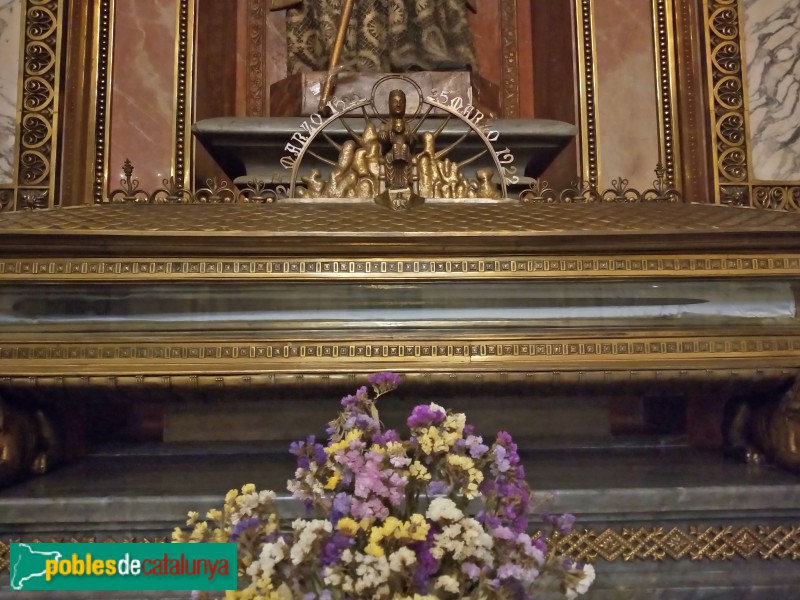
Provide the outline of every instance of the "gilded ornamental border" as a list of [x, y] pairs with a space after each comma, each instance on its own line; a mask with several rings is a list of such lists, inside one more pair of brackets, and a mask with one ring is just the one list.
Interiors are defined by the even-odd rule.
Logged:
[[623, 336], [613, 337], [606, 334], [563, 334], [559, 336], [510, 337], [494, 334], [461, 338], [431, 335], [415, 339], [338, 337], [321, 340], [302, 339], [302, 332], [295, 332], [291, 339], [278, 335], [256, 342], [250, 339], [220, 341], [214, 339], [158, 340], [156, 332], [149, 331], [144, 340], [129, 336], [122, 341], [84, 342], [65, 339], [44, 341], [7, 339], [0, 342], [1, 377], [5, 377], [97, 375], [107, 377], [130, 375], [181, 373], [252, 373], [319, 372], [357, 368], [368, 370], [387, 361], [398, 370], [504, 370], [511, 371], [622, 368], [655, 366], [658, 370], [703, 368], [704, 361], [718, 369], [721, 361], [745, 368], [796, 368], [800, 344], [800, 334], [721, 335], [671, 334], [632, 331]]
[[20, 71], [16, 121], [17, 125], [12, 184], [0, 186], [0, 212], [24, 209], [50, 208], [57, 205], [56, 184], [60, 103], [59, 93], [62, 67], [62, 37], [64, 6], [67, 0], [27, 0], [21, 3], [23, 17], [20, 56]]
[[[662, 562], [669, 559], [699, 561], [729, 561], [737, 558], [753, 560], [800, 560], [800, 527], [777, 526], [771, 527], [757, 525], [741, 527], [728, 525], [713, 527], [634, 528], [628, 527], [601, 530], [587, 529], [576, 530], [565, 536], [556, 535], [547, 541], [558, 554], [565, 554], [583, 562], [614, 561], [633, 561]], [[42, 540], [25, 540], [32, 542], [147, 542], [152, 543], [167, 542], [166, 538], [137, 538], [133, 537], [100, 539], [89, 537], [79, 538], [62, 538]], [[0, 573], [8, 572], [9, 567], [10, 544], [16, 540], [0, 541]]]
[[711, 145], [715, 199], [715, 203], [790, 211], [800, 211], [800, 182], [763, 182], [755, 179], [750, 159], [749, 116], [747, 106], [747, 89], [744, 39], [742, 32], [742, 0], [704, 0], [704, 13], [711, 130]]
[[216, 280], [273, 280], [314, 281], [335, 279], [381, 280], [438, 279], [561, 279], [575, 277], [586, 278], [615, 276], [629, 278], [656, 277], [800, 276], [800, 256], [793, 254], [762, 255], [758, 254], [681, 255], [660, 256], [642, 254], [618, 256], [550, 256], [522, 257], [500, 256], [449, 258], [404, 258], [382, 259], [358, 258], [266, 258], [262, 259], [180, 258], [151, 258], [75, 259], [51, 257], [41, 258], [0, 259], [0, 282], [21, 281], [29, 282], [83, 281]]

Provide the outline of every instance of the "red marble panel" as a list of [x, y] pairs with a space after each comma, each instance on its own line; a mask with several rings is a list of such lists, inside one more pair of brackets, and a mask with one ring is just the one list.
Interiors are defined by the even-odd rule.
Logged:
[[597, 82], [596, 87], [600, 185], [608, 186], [613, 178], [627, 177], [632, 187], [649, 188], [655, 178], [654, 171], [659, 158], [658, 113], [652, 6], [652, 2], [623, 0], [596, 0], [592, 3], [595, 31]]
[[108, 181], [110, 189], [116, 188], [122, 175], [121, 165], [127, 157], [133, 164], [142, 189], [151, 191], [161, 186], [162, 179], [170, 176], [173, 163], [175, 119], [175, 75], [178, 1], [174, 0], [117, 0], [115, 5], [112, 80], [110, 108]]
[[478, 65], [478, 72], [484, 78], [498, 85], [501, 85], [502, 54], [501, 50], [499, 0], [477, 0], [477, 13], [470, 15], [470, 25], [472, 29]]

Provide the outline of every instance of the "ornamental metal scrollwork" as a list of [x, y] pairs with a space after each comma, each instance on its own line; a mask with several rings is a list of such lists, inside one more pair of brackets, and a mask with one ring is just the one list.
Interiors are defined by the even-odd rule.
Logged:
[[757, 207], [775, 210], [787, 210], [796, 211], [800, 210], [800, 186], [756, 186], [753, 190], [753, 202]]
[[50, 173], [50, 166], [48, 158], [41, 151], [31, 149], [29, 150], [24, 150], [21, 155], [19, 161], [19, 180], [26, 185], [35, 185], [43, 182]]
[[16, 184], [27, 189], [19, 189], [9, 196], [18, 198], [15, 203], [9, 199], [4, 208], [17, 209], [36, 209], [51, 206], [54, 199], [55, 174], [53, 166], [57, 149], [55, 140], [56, 132], [55, 121], [57, 113], [57, 72], [60, 67], [60, 54], [58, 29], [63, 8], [57, 0], [28, 0], [23, 5], [25, 15], [21, 80], [21, 102], [19, 118], [20, 130], [16, 176]]
[[558, 192], [549, 186], [547, 182], [534, 179], [530, 186], [520, 194], [520, 201], [526, 204], [579, 203], [630, 203], [653, 202], [680, 202], [682, 198], [681, 193], [668, 183], [665, 168], [660, 163], [656, 168], [656, 177], [651, 188], [642, 191], [629, 187], [629, 180], [621, 177], [613, 180], [610, 187], [602, 190], [598, 188], [595, 182], [588, 182], [578, 181], [570, 187]]
[[21, 133], [23, 144], [27, 147], [33, 149], [40, 147], [50, 140], [52, 133], [51, 125], [49, 121], [41, 115], [33, 113], [27, 115], [22, 119], [21, 126]]
[[130, 160], [126, 159], [123, 165], [123, 177], [120, 181], [120, 187], [110, 192], [107, 201], [111, 203], [160, 204], [188, 204], [273, 203], [280, 197], [286, 197], [286, 186], [277, 182], [265, 182], [261, 180], [254, 180], [238, 188], [229, 187], [228, 182], [211, 179], [206, 182], [206, 186], [192, 191], [182, 186], [174, 176], [162, 180], [163, 187], [150, 192], [140, 189], [139, 179], [134, 176], [134, 167]]

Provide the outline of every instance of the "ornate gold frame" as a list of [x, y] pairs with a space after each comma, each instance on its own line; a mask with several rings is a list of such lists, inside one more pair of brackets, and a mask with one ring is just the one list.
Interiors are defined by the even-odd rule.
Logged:
[[800, 181], [777, 182], [755, 180], [752, 167], [749, 132], [748, 95], [742, 26], [742, 0], [704, 0], [703, 8], [709, 100], [710, 130], [715, 203], [790, 211], [800, 211]]
[[62, 38], [65, 2], [58, 0], [25, 0], [22, 4], [22, 33], [20, 45], [19, 85], [17, 103], [17, 123], [13, 181], [10, 185], [0, 185], [0, 212], [21, 209], [50, 208], [57, 205], [56, 180], [59, 145], [59, 120], [61, 100], [58, 93], [62, 76]]
[[[660, 164], [664, 171], [664, 178], [667, 185], [681, 191], [683, 186], [680, 175], [682, 167], [677, 122], [678, 93], [676, 56], [677, 46], [675, 35], [674, 0], [652, 0], [652, 13], [653, 17], [658, 113], [658, 128]], [[594, 29], [594, 6], [590, 0], [575, 0], [576, 36], [578, 62], [579, 98], [578, 106], [580, 129], [580, 165], [583, 181], [599, 186], [600, 166], [602, 158], [601, 143], [598, 138], [597, 115], [597, 56]]]

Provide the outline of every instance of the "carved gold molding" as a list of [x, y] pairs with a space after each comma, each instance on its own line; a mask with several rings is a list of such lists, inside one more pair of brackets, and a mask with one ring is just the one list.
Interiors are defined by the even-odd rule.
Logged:
[[516, 0], [500, 0], [500, 20], [502, 65], [501, 69], [502, 111], [504, 118], [518, 118], [520, 110], [519, 79], [518, 26]]
[[265, 46], [266, 40], [266, 21], [267, 17], [266, 0], [247, 0], [247, 36], [246, 41], [247, 63], [246, 83], [247, 83], [246, 116], [265, 116], [266, 112], [265, 94], [266, 80], [265, 82], [266, 64]]
[[[587, 370], [511, 371], [439, 370], [435, 371], [407, 368], [402, 371], [404, 380], [410, 383], [431, 384], [494, 385], [533, 386], [540, 391], [549, 386], [556, 388], [592, 385], [637, 386], [649, 386], [655, 383], [667, 390], [673, 382], [676, 386], [691, 384], [738, 385], [786, 379], [797, 375], [797, 368], [784, 367], [684, 369], [615, 369]], [[208, 371], [200, 375], [173, 373], [152, 375], [77, 375], [73, 374], [24, 376], [0, 376], [0, 385], [22, 389], [37, 388], [91, 388], [96, 390], [121, 389], [167, 390], [224, 389], [325, 386], [346, 384], [350, 385], [363, 380], [372, 372], [367, 365], [362, 365], [363, 369], [331, 372], [295, 371], [264, 373], [216, 373]]]
[[106, 190], [108, 154], [109, 109], [112, 61], [113, 27], [113, 6], [114, 0], [99, 0], [99, 7], [96, 26], [98, 37], [96, 59], [97, 63], [94, 111], [94, 150], [93, 169], [92, 196], [94, 203], [102, 203], [106, 195]]
[[133, 376], [204, 373], [232, 374], [253, 373], [306, 373], [348, 370], [375, 370], [384, 363], [399, 371], [503, 371], [639, 369], [677, 370], [719, 368], [721, 363], [729, 363], [731, 368], [795, 368], [800, 350], [800, 333], [716, 334], [642, 332], [633, 330], [616, 337], [603, 333], [566, 332], [556, 335], [507, 335], [493, 333], [457, 336], [450, 333], [426, 332], [424, 337], [387, 338], [343, 337], [341, 332], [330, 333], [323, 339], [309, 339], [300, 331], [291, 337], [270, 331], [258, 332], [259, 342], [249, 338], [220, 340], [207, 335], [202, 341], [193, 337], [158, 339], [157, 333], [130, 335], [121, 340], [81, 341], [60, 335], [48, 335], [48, 341], [40, 341], [27, 334], [21, 339], [6, 335], [0, 343], [1, 375], [7, 377]]
[[704, 0], [705, 32], [707, 55], [706, 63], [709, 82], [709, 98], [715, 198], [716, 203], [789, 211], [800, 211], [800, 182], [762, 182], [755, 179], [750, 161], [749, 138], [749, 117], [747, 109], [747, 90], [744, 41], [742, 33], [742, 0]]
[[666, 559], [701, 561], [726, 561], [736, 558], [756, 560], [800, 560], [800, 527], [776, 527], [758, 526], [742, 527], [729, 525], [715, 527], [633, 528], [607, 529], [603, 531], [589, 530], [577, 530], [565, 536], [556, 536], [549, 541], [554, 544], [558, 552], [578, 560], [591, 562], [601, 559], [608, 561], [622, 560], [627, 561], [639, 560], [660, 562]]
[[59, 147], [58, 139], [60, 104], [59, 94], [62, 64], [62, 39], [64, 0], [26, 0], [22, 5], [24, 20], [21, 44], [21, 63], [17, 104], [17, 132], [14, 162], [15, 170], [13, 185], [0, 190], [0, 212], [11, 210], [51, 208], [57, 204], [56, 189], [56, 165]]
[[599, 177], [599, 169], [597, 129], [595, 48], [593, 30], [592, 4], [590, 0], [575, 0], [576, 4], [578, 65], [579, 69], [579, 92], [578, 103], [581, 123], [580, 132], [582, 179], [588, 183], [596, 185]]
[[649, 277], [756, 276], [780, 276], [791, 277], [800, 275], [800, 256], [791, 254], [686, 255], [642, 255], [578, 256], [563, 257], [558, 255], [529, 257], [510, 256], [407, 258], [279, 258], [247, 259], [193, 258], [151, 258], [75, 259], [52, 257], [9, 259], [0, 259], [0, 282], [21, 281], [31, 282], [78, 281], [123, 281], [260, 280], [318, 281], [347, 279], [368, 280], [449, 279], [518, 279], [522, 280], [608, 277], [645, 278]]
[[191, 132], [192, 113], [190, 95], [193, 87], [194, 21], [196, 1], [192, 0], [179, 0], [177, 10], [176, 61], [174, 78], [175, 84], [174, 129], [172, 177], [186, 188], [192, 188], [192, 168], [186, 164], [191, 163], [193, 138]]
[[[725, 525], [716, 527], [630, 528], [626, 527], [602, 530], [590, 529], [577, 530], [565, 536], [556, 534], [546, 542], [558, 554], [563, 554], [584, 562], [638, 561], [659, 562], [669, 559], [699, 561], [728, 561], [735, 558], [750, 560], [800, 560], [800, 527], [735, 526]], [[24, 539], [28, 542], [80, 542], [85, 543], [100, 542], [141, 542], [156, 543], [167, 542], [166, 538], [139, 538], [131, 537], [98, 539], [93, 537], [76, 538]], [[9, 570], [10, 544], [17, 540], [0, 541], [0, 574]]]
[[679, 187], [676, 176], [680, 171], [680, 149], [676, 139], [677, 128], [676, 123], [677, 91], [674, 41], [675, 33], [673, 18], [674, 9], [673, 0], [653, 0], [653, 9], [656, 68], [656, 77], [658, 92], [658, 110], [660, 149], [659, 155], [663, 165], [666, 184], [672, 187]]

